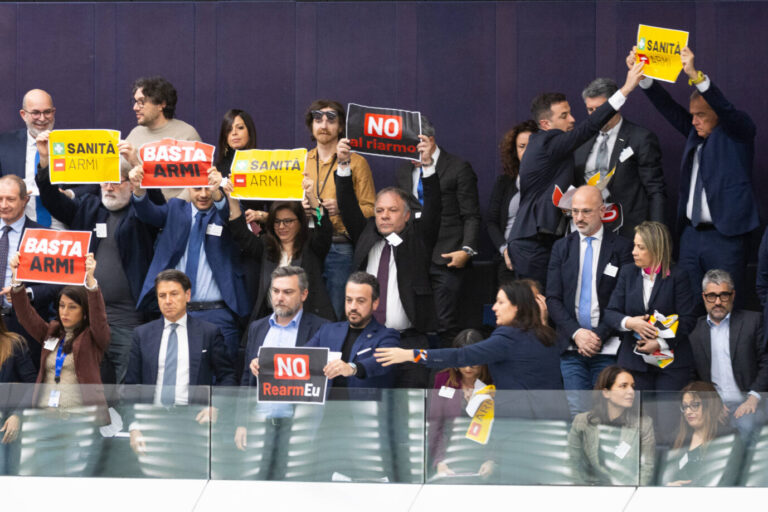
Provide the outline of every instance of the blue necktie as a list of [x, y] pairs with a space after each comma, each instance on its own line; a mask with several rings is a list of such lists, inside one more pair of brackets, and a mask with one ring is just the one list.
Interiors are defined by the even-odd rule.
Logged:
[[422, 178], [423, 176], [423, 170], [420, 166], [419, 171], [419, 177], [417, 185], [417, 197], [421, 205], [423, 206], [424, 202], [424, 195]]
[[[35, 196], [36, 222], [47, 228], [51, 227], [52, 219], [50, 212], [44, 207], [40, 195]], [[35, 176], [37, 172], [40, 160], [39, 154], [37, 151], [35, 154]]]
[[195, 222], [191, 229], [189, 239], [187, 251], [187, 258], [185, 272], [191, 281], [192, 287], [192, 295], [194, 296], [196, 291], [195, 287], [199, 263], [200, 253], [205, 234], [205, 225], [204, 221], [208, 212], [204, 211], [198, 211], [195, 218]]
[[169, 326], [171, 329], [168, 339], [165, 359], [164, 372], [161, 395], [161, 403], [165, 406], [172, 406], [175, 402], [176, 381], [177, 373], [178, 349], [178, 339], [176, 331], [178, 324], [172, 322]]
[[702, 204], [703, 182], [701, 174], [701, 168], [700, 155], [703, 144], [702, 142], [697, 148], [694, 155], [694, 163], [698, 163], [697, 177], [694, 186], [694, 192], [691, 216], [691, 222], [694, 227], [698, 226], [702, 221]]
[[591, 317], [591, 304], [592, 282], [592, 275], [593, 251], [591, 243], [594, 239], [593, 237], [586, 237], [587, 247], [585, 251], [582, 269], [579, 303], [579, 323], [583, 328], [592, 330]]

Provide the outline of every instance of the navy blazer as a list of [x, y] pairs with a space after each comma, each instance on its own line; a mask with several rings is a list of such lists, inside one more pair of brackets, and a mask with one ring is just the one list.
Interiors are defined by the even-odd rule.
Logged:
[[508, 326], [500, 326], [495, 329], [489, 338], [474, 344], [459, 348], [433, 349], [427, 351], [427, 358], [424, 364], [429, 367], [438, 368], [460, 367], [486, 364], [497, 389], [508, 390], [540, 390], [563, 389], [560, 367], [559, 349], [556, 345], [547, 347], [531, 332]]
[[617, 112], [607, 101], [567, 133], [557, 129], [544, 130], [531, 134], [529, 142], [520, 164], [520, 208], [510, 234], [509, 240], [531, 238], [540, 233], [553, 234], [562, 234], [561, 222], [562, 211], [554, 205], [551, 198], [556, 184], [564, 194], [574, 182], [574, 151], [596, 133]]
[[[247, 338], [247, 345], [245, 350], [244, 365], [240, 385], [243, 386], [257, 386], [257, 379], [250, 371], [249, 367], [251, 360], [258, 357], [258, 353], [270, 328], [270, 315], [257, 320], [251, 323], [248, 329]], [[303, 347], [328, 320], [304, 311], [300, 320], [296, 342], [296, 347]]]
[[[380, 324], [373, 317], [354, 342], [350, 352], [350, 361], [365, 368], [366, 378], [348, 377], [348, 388], [392, 388], [394, 383], [394, 373], [391, 367], [384, 367], [373, 358], [376, 348], [393, 347], [399, 347], [399, 334], [395, 329], [387, 328]], [[306, 345], [308, 347], [328, 347], [330, 351], [341, 352], [349, 327], [348, 321], [324, 324]]]
[[[154, 280], [159, 271], [175, 268], [183, 255], [188, 242], [192, 221], [192, 207], [190, 203], [174, 197], [166, 205], [157, 205], [145, 195], [141, 201], [132, 195], [131, 203], [138, 219], [145, 223], [163, 229], [158, 237], [154, 255], [145, 279], [139, 298], [139, 307], [145, 301], [151, 301], [154, 294], [149, 293], [154, 289]], [[248, 315], [250, 306], [245, 286], [245, 280], [238, 249], [223, 218], [228, 217], [228, 206], [225, 201], [224, 212], [210, 212], [208, 219], [208, 226], [215, 224], [221, 227], [221, 236], [206, 234], [204, 244], [205, 252], [215, 280], [221, 292], [224, 301], [230, 309], [240, 316]], [[216, 209], [215, 205], [210, 208]]]
[[[580, 327], [575, 310], [576, 298], [579, 292], [577, 288], [580, 271], [580, 237], [576, 230], [554, 244], [549, 262], [546, 289], [546, 299], [549, 315], [556, 325], [561, 352], [567, 350], [573, 335]], [[624, 265], [633, 261], [632, 254], [633, 243], [605, 228], [598, 258], [597, 268], [593, 270], [593, 275], [596, 279], [597, 294], [600, 312], [600, 322], [594, 330], [603, 342], [618, 333], [606, 322], [604, 313], [618, 278], [618, 270]], [[613, 276], [606, 272], [606, 268], [609, 263], [613, 266]]]
[[760, 225], [751, 175], [753, 168], [755, 125], [748, 114], [735, 108], [711, 80], [708, 90], [701, 94], [719, 118], [717, 126], [706, 139], [699, 136], [692, 124], [692, 116], [687, 109], [675, 102], [666, 90], [654, 80], [653, 86], [643, 90], [659, 112], [687, 139], [681, 164], [677, 219], [679, 230], [684, 225], [694, 156], [698, 145], [704, 143], [701, 153], [699, 171], [702, 178], [708, 204], [714, 225], [717, 231], [727, 236], [734, 236], [749, 233]]
[[10, 174], [14, 174], [24, 179], [26, 170], [27, 129], [25, 128], [0, 134], [0, 174], [4, 176]]
[[[696, 321], [695, 306], [697, 302], [690, 289], [690, 281], [686, 272], [674, 268], [668, 277], [655, 279], [647, 309], [644, 305], [643, 296], [643, 280], [642, 271], [632, 263], [624, 266], [620, 269], [619, 278], [605, 313], [606, 321], [612, 328], [619, 330], [624, 316], [652, 315], [656, 309], [663, 315], [677, 314], [679, 323], [676, 338], [665, 340], [674, 352], [675, 361], [665, 368], [681, 369], [693, 367], [693, 358], [688, 337]], [[650, 366], [643, 361], [642, 356], [633, 353], [636, 341], [634, 330], [622, 332], [622, 339], [618, 354], [617, 364], [629, 370], [647, 372]]]

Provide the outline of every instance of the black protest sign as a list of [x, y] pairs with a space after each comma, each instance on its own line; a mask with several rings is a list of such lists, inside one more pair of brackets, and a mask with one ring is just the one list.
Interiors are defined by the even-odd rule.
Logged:
[[421, 113], [402, 110], [372, 107], [350, 103], [347, 110], [346, 129], [346, 136], [349, 140], [352, 151], [363, 154], [417, 160], [421, 159], [417, 148], [419, 141], [418, 136], [421, 132]]
[[261, 347], [259, 351], [258, 402], [305, 403], [321, 404], [325, 402], [327, 378], [322, 371], [328, 361], [329, 348], [297, 348]]

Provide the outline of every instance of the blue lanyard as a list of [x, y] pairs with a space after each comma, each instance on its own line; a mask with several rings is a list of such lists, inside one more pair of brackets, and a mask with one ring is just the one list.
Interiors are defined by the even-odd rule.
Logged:
[[55, 364], [55, 382], [56, 384], [60, 383], [60, 378], [63, 366], [64, 361], [67, 355], [63, 353], [63, 346], [66, 338], [62, 338], [60, 341]]

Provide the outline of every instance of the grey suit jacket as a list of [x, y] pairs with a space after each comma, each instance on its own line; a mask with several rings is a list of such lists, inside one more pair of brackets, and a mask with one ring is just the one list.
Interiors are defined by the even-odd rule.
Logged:
[[[735, 381], [743, 392], [751, 391], [762, 392], [768, 391], [768, 353], [765, 349], [765, 342], [763, 334], [762, 315], [756, 312], [743, 310], [734, 310], [731, 314], [729, 324], [730, 354]], [[707, 316], [703, 316], [698, 319], [696, 327], [689, 335], [689, 340], [693, 352], [696, 370], [700, 380], [711, 381], [711, 345], [710, 328], [706, 321]]]

